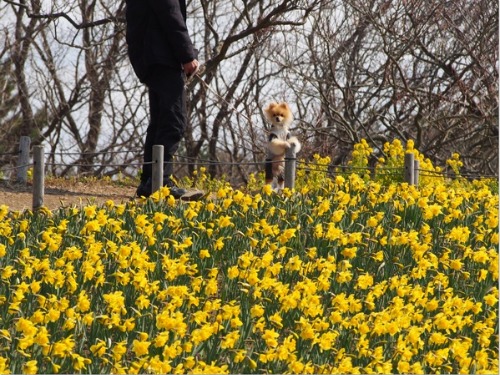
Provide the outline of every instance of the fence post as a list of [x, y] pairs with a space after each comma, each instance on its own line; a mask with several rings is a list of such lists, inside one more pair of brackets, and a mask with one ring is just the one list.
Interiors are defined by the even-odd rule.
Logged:
[[292, 143], [290, 148], [286, 150], [285, 159], [285, 187], [290, 189], [294, 189], [295, 185], [296, 167], [296, 158], [295, 145], [296, 144]]
[[19, 146], [19, 156], [17, 166], [17, 182], [26, 185], [27, 183], [27, 173], [30, 162], [30, 155], [29, 157], [31, 140], [29, 136], [21, 136]]
[[410, 185], [414, 185], [414, 154], [412, 153], [407, 153], [405, 154], [404, 165], [404, 180]]
[[153, 147], [152, 162], [153, 160], [152, 169], [152, 192], [158, 191], [163, 185], [164, 161], [164, 145], [154, 145]]
[[44, 154], [44, 145], [33, 146], [33, 162], [34, 166], [33, 177], [33, 211], [34, 211], [42, 207], [44, 203], [44, 171], [45, 167]]
[[415, 186], [418, 186], [419, 184], [419, 174], [420, 164], [419, 160], [414, 159], [414, 174], [413, 181]]

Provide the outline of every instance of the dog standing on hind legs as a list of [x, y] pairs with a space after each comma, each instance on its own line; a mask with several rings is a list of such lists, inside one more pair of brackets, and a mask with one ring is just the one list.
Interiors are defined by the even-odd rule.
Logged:
[[265, 180], [266, 184], [271, 184], [274, 190], [284, 189], [284, 163], [286, 150], [295, 145], [295, 152], [299, 152], [301, 148], [301, 144], [296, 137], [291, 135], [289, 128], [293, 120], [293, 116], [289, 105], [285, 102], [277, 103], [272, 101], [264, 110], [264, 114], [271, 127], [269, 134], [267, 146], [267, 153], [265, 165]]

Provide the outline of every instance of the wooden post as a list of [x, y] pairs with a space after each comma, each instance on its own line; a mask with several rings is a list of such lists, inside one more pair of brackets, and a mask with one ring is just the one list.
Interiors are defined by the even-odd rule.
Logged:
[[33, 184], [33, 211], [34, 211], [42, 207], [44, 203], [44, 171], [45, 167], [44, 154], [44, 146], [41, 145], [33, 147], [33, 161], [34, 165]]
[[295, 189], [296, 163], [296, 158], [295, 145], [296, 144], [292, 143], [290, 148], [286, 150], [285, 159], [285, 187], [291, 189]]
[[164, 145], [153, 145], [153, 153], [152, 157], [153, 161], [152, 168], [152, 193], [158, 191], [163, 185], [164, 158]]
[[414, 185], [414, 154], [412, 153], [407, 153], [405, 154], [404, 165], [404, 180], [410, 185]]
[[419, 185], [419, 174], [420, 164], [419, 160], [416, 160], [415, 158], [414, 163], [414, 185], [417, 186]]
[[30, 163], [30, 147], [31, 141], [30, 137], [25, 136], [21, 136], [19, 146], [19, 156], [17, 166], [17, 179], [16, 177], [17, 182], [26, 185], [27, 183], [27, 174]]

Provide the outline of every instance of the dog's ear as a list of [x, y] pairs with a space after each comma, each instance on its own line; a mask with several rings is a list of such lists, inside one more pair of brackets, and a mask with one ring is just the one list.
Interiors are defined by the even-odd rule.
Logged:
[[287, 103], [285, 102], [283, 102], [279, 104], [279, 106], [282, 110], [289, 111], [290, 111], [290, 109]]
[[272, 102], [267, 106], [266, 110], [269, 111], [273, 110], [278, 104], [276, 102]]

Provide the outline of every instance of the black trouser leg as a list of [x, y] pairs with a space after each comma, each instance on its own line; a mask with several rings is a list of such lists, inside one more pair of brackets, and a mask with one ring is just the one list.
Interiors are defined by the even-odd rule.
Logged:
[[265, 180], [266, 184], [268, 184], [272, 183], [273, 179], [273, 168], [272, 159], [268, 158], [267, 158], [265, 162]]
[[144, 181], [151, 177], [152, 173], [152, 165], [151, 167], [153, 145], [164, 145], [164, 175], [169, 176], [173, 174], [173, 166], [172, 164], [173, 156], [177, 150], [184, 135], [186, 124], [186, 110], [184, 84], [184, 79], [182, 71], [161, 66], [155, 66], [149, 76], [150, 78], [147, 83], [149, 90], [150, 123], [148, 127], [145, 142], [143, 172], [140, 179]]

